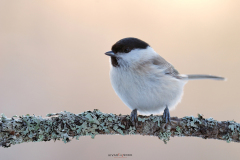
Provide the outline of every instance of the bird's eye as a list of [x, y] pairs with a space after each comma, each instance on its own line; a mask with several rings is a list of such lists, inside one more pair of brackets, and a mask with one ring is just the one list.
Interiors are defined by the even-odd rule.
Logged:
[[129, 53], [130, 51], [129, 47], [128, 49], [127, 47], [125, 50], [124, 48], [124, 53]]

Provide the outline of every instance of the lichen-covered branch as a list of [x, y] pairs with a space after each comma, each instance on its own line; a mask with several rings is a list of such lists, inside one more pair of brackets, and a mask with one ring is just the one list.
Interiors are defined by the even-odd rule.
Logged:
[[228, 142], [232, 141], [236, 142], [240, 142], [240, 124], [233, 121], [217, 121], [210, 118], [205, 120], [199, 113], [198, 118], [191, 116], [182, 117], [184, 118], [171, 117], [171, 123], [166, 124], [161, 116], [145, 116], [139, 115], [137, 123], [132, 124], [129, 115], [116, 115], [111, 113], [109, 114], [103, 113], [96, 109], [93, 111], [87, 111], [80, 114], [74, 114], [66, 111], [59, 113], [48, 114], [46, 118], [42, 118], [41, 116], [30, 115], [20, 116], [14, 116], [11, 118], [7, 118], [3, 113], [0, 118], [0, 146], [5, 147], [9, 147], [13, 144], [19, 144], [25, 142], [35, 142], [55, 140], [61, 140], [65, 142], [69, 142], [71, 138], [79, 139], [80, 136], [85, 136], [89, 135], [93, 138], [99, 134], [112, 135], [116, 134], [127, 135], [150, 135], [155, 136], [167, 143], [171, 137], [178, 136], [188, 136], [201, 137], [205, 139], [213, 139], [224, 140]]

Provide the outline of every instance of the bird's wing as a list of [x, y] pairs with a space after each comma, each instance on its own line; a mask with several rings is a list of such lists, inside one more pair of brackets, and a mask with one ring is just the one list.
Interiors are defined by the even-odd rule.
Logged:
[[178, 71], [168, 62], [165, 59], [158, 55], [159, 56], [155, 56], [152, 60], [152, 62], [153, 64], [158, 66], [159, 70], [163, 70], [161, 71], [163, 72], [167, 75], [173, 76], [174, 77], [178, 79], [181, 79], [182, 78]]

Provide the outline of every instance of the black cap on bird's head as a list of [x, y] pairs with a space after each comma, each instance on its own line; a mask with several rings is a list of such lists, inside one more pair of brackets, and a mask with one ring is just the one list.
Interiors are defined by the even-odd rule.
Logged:
[[129, 53], [131, 50], [136, 49], [145, 49], [150, 45], [145, 42], [139, 39], [130, 37], [128, 38], [126, 38], [122, 39], [115, 43], [112, 47], [112, 51], [106, 52], [105, 54], [109, 56], [114, 56], [115, 54], [122, 53]]
[[112, 50], [115, 54], [118, 53], [127, 53], [134, 49], [146, 49], [149, 45], [145, 42], [141, 40], [136, 38], [133, 38], [129, 37], [131, 38], [126, 38], [122, 39], [117, 42], [112, 46]]
[[128, 53], [135, 49], [145, 49], [150, 45], [145, 42], [139, 39], [130, 37], [129, 38], [125, 38], [120, 40], [113, 45], [111, 51], [105, 53], [106, 55], [111, 56], [112, 65], [115, 67], [119, 66], [118, 61], [118, 55], [119, 53], [124, 54]]

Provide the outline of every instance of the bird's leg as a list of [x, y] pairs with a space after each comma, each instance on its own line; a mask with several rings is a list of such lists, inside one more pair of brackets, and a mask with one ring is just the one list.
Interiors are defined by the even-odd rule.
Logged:
[[163, 118], [165, 119], [166, 123], [171, 122], [170, 113], [167, 105], [165, 109], [164, 108]]
[[137, 117], [137, 109], [133, 109], [135, 110], [132, 110], [131, 115], [131, 121], [134, 125], [135, 124], [136, 127]]

